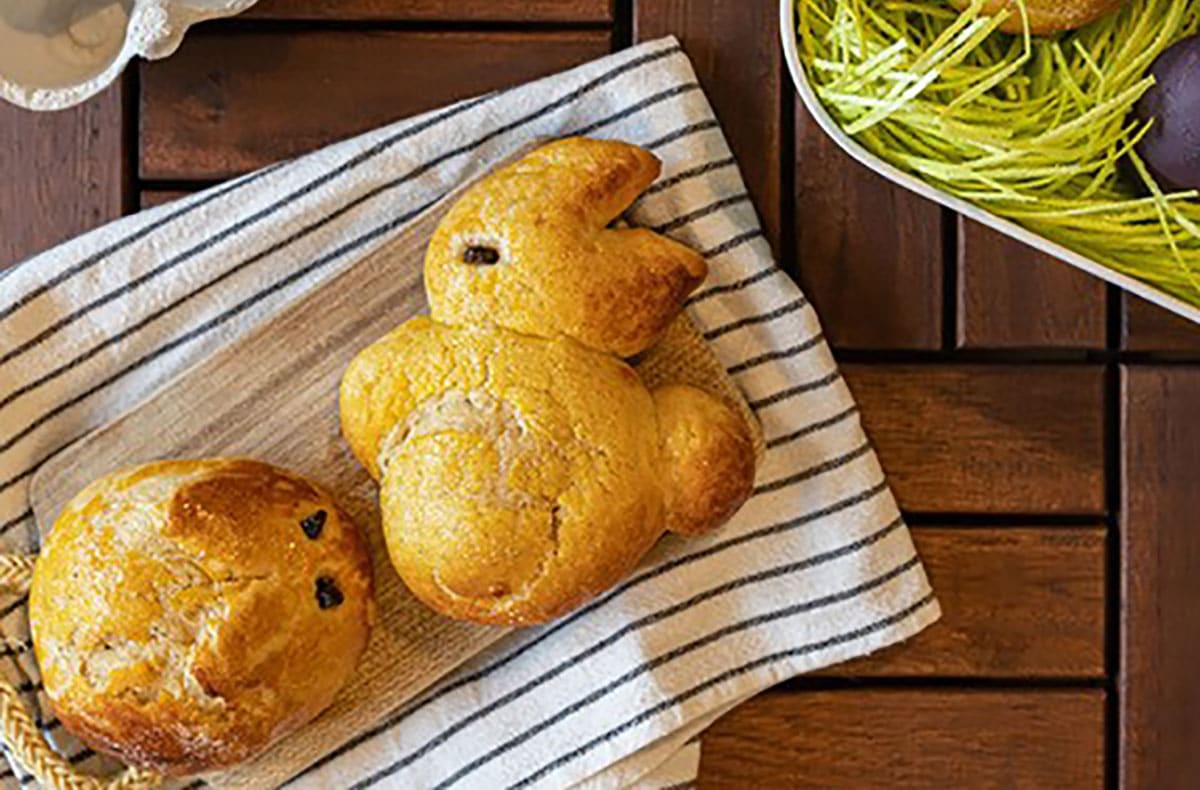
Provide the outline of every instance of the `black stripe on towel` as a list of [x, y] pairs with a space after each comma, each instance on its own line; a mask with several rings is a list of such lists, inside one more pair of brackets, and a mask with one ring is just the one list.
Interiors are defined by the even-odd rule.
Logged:
[[677, 217], [667, 222], [652, 228], [657, 233], [664, 234], [678, 229], [694, 221], [710, 215], [728, 207], [750, 202], [750, 194], [743, 192], [735, 195], [720, 199], [688, 213]]
[[841, 379], [841, 372], [836, 370], [819, 379], [794, 386], [757, 400], [748, 402], [749, 407], [756, 412], [763, 408], [775, 405], [798, 395], [814, 391], [832, 385]]
[[0, 620], [2, 620], [25, 605], [28, 600], [28, 593], [22, 595], [2, 608], [0, 608]]
[[202, 194], [156, 220], [145, 225], [38, 284], [11, 304], [0, 310], [0, 322], [12, 314], [41, 295], [152, 233], [179, 218], [237, 189], [255, 182], [288, 163], [284, 162], [271, 165], [217, 187], [209, 194]]
[[[0, 409], [5, 408], [20, 397], [61, 376], [95, 356], [105, 349], [128, 338], [165, 314], [187, 303], [197, 296], [220, 284], [244, 269], [275, 254], [298, 240], [307, 236], [382, 192], [396, 187], [412, 178], [414, 173], [424, 174], [429, 168], [426, 162], [404, 176], [379, 186], [273, 244], [266, 249], [236, 264], [194, 290], [182, 296], [115, 334], [108, 336], [103, 342], [37, 378], [29, 381], [0, 398]], [[670, 98], [673, 92], [669, 91], [654, 97], [654, 101], [639, 103], [639, 110]], [[609, 117], [613, 119], [629, 115], [628, 110], [623, 110]], [[0, 452], [7, 447], [0, 446]]]
[[[622, 686], [660, 667], [729, 636], [775, 621], [819, 610], [826, 607], [849, 602], [890, 582], [919, 565], [919, 557], [911, 554], [906, 560], [884, 572], [853, 587], [814, 599], [794, 604], [738, 622], [729, 624], [673, 649], [633, 668], [509, 739], [461, 767], [443, 781], [434, 786], [435, 790], [445, 790], [485, 765], [503, 756], [539, 734], [565, 719], [578, 713]], [[395, 771], [389, 766], [354, 784], [354, 790], [364, 790]]]
[[[0, 366], [28, 351], [95, 310], [133, 291], [162, 274], [173, 269], [226, 240], [254, 226], [327, 181], [335, 171], [330, 172], [283, 197], [266, 207], [240, 220], [187, 249], [171, 257], [113, 290], [72, 311], [27, 340], [18, 344], [0, 356]], [[413, 128], [412, 134], [431, 127], [437, 123], [463, 111], [459, 105]], [[289, 243], [304, 234], [295, 234], [288, 239]], [[338, 211], [326, 217], [326, 222], [337, 216]], [[312, 230], [314, 226], [309, 226], [304, 233]]]
[[702, 131], [718, 128], [719, 125], [716, 119], [706, 119], [689, 125], [669, 133], [655, 140], [643, 144], [643, 147], [652, 151], [665, 146], [680, 139]]
[[[165, 312], [185, 302], [193, 296], [223, 279], [244, 266], [274, 252], [315, 228], [326, 223], [355, 206], [384, 190], [402, 181], [416, 177], [430, 170], [438, 164], [450, 158], [467, 152], [496, 136], [500, 130], [495, 130], [471, 144], [439, 156], [420, 165], [401, 178], [380, 186], [353, 201], [320, 220], [311, 224], [304, 229], [269, 248], [267, 252], [239, 264], [216, 279], [145, 318], [137, 324], [128, 328], [118, 335], [107, 339], [101, 346], [88, 352], [83, 356], [69, 362], [36, 381], [24, 385], [18, 393], [10, 394], [0, 405], [7, 405], [14, 398], [81, 363], [86, 357], [94, 355], [99, 349], [108, 345], [136, 330], [160, 316]], [[69, 401], [66, 405], [58, 407], [40, 417], [15, 436], [0, 444], [0, 452], [5, 451], [30, 432], [46, 422], [58, 413], [97, 391], [104, 386], [132, 369], [128, 366], [114, 376]], [[602, 77], [610, 79], [617, 73], [623, 73], [631, 63], [641, 63], [650, 58], [655, 60], [668, 54], [679, 51], [677, 46], [629, 62], [588, 83], [591, 88], [603, 83]], [[390, 223], [382, 228], [378, 228], [343, 246], [343, 250], [353, 249], [380, 235], [381, 230], [391, 230], [396, 224]], [[0, 493], [16, 482], [31, 474], [33, 470], [29, 469], [15, 477], [0, 483]], [[536, 114], [528, 115], [519, 123], [511, 123], [501, 129], [507, 132], [540, 116]], [[162, 349], [141, 358], [141, 364], [161, 354]], [[412, 217], [429, 206], [430, 203], [415, 211], [405, 215], [405, 220]], [[214, 326], [224, 322], [228, 315], [218, 316], [219, 320]], [[256, 301], [262, 298], [262, 293], [250, 298]]]
[[389, 771], [393, 773], [404, 768], [422, 758], [474, 723], [504, 708], [631, 634], [700, 605], [705, 602], [749, 586], [810, 569], [854, 553], [881, 540], [901, 525], [902, 521], [898, 518], [883, 528], [850, 544], [797, 561], [738, 578], [646, 615], [630, 622], [533, 679], [505, 694], [441, 730], [437, 735], [389, 766]]
[[[131, 371], [194, 339], [233, 318], [269, 296], [298, 281], [311, 272], [324, 266], [368, 242], [393, 230], [425, 209], [427, 205], [391, 221], [326, 254], [263, 290], [258, 292], [226, 311], [206, 321], [167, 343], [137, 359], [112, 375], [46, 412], [8, 440], [0, 444], [0, 452], [7, 450], [34, 430], [64, 411], [89, 397]], [[33, 474], [42, 461], [38, 461], [32, 467], [0, 484], [0, 493], [20, 480]], [[51, 456], [75, 439], [71, 438], [45, 456]]]
[[615, 114], [577, 128], [566, 136], [580, 136], [589, 134], [601, 128], [629, 117], [649, 107], [654, 106], [668, 99], [700, 90], [700, 85], [695, 81], [671, 87], [647, 97], [623, 109]]
[[776, 274], [782, 273], [782, 270], [773, 263], [764, 269], [735, 282], [711, 287], [698, 292], [686, 301], [689, 306], [717, 295], [739, 291], [749, 286], [766, 279]]
[[753, 493], [757, 495], [773, 492], [816, 477], [833, 470], [847, 465], [867, 454], [870, 450], [869, 442], [864, 442], [856, 448], [842, 455], [826, 460], [783, 478], [756, 486]]
[[745, 360], [726, 369], [730, 375], [738, 375], [757, 366], [768, 362], [795, 357], [817, 346], [823, 341], [824, 337], [822, 331], [801, 342], [786, 349], [768, 352]]
[[570, 614], [543, 629], [536, 637], [516, 648], [501, 658], [475, 672], [437, 689], [408, 709], [359, 734], [345, 744], [319, 759], [288, 781], [295, 781], [325, 765], [363, 743], [391, 729], [413, 714], [453, 692], [484, 679], [520, 657], [580, 619], [601, 608], [624, 593], [671, 571], [742, 544], [818, 522], [826, 518], [872, 500], [887, 490], [886, 480], [881, 480], [874, 485], [843, 499], [791, 519], [714, 544], [705, 549], [673, 559], [634, 576]]
[[[530, 785], [602, 744], [709, 689], [752, 671], [789, 659], [817, 652], [860, 639], [903, 622], [933, 602], [933, 594], [929, 593], [912, 604], [888, 616], [860, 628], [845, 632], [832, 637], [768, 655], [718, 674], [682, 693], [660, 703], [642, 712], [602, 735], [547, 764], [511, 787], [516, 790]], [[915, 556], [910, 562], [916, 563]]]
[[33, 510], [28, 508], [26, 510], [15, 517], [0, 524], [0, 535], [4, 535], [13, 528], [22, 523], [33, 516]]
[[[105, 380], [42, 415], [13, 437], [0, 443], [0, 452], [7, 450], [38, 427], [72, 406], [83, 400], [134, 369], [181, 345], [177, 339], [145, 355], [131, 365], [127, 366]], [[7, 405], [13, 397], [22, 394], [54, 377], [79, 364], [87, 357], [94, 355], [99, 349], [125, 338], [159, 317], [230, 274], [231, 270], [193, 292], [164, 307], [118, 334], [110, 337], [99, 347], [88, 352], [38, 380], [22, 387], [19, 393], [7, 397], [2, 405]], [[256, 294], [224, 314], [212, 319], [184, 336], [187, 340], [223, 323], [234, 315], [240, 313], [251, 303], [255, 303], [284, 285], [289, 284], [299, 275], [319, 267], [313, 264], [269, 287], [267, 291]], [[331, 255], [324, 256], [317, 261], [323, 265], [391, 230], [427, 208], [439, 199], [440, 195], [429, 203], [395, 221], [373, 230], [348, 243]], [[38, 461], [35, 465], [14, 477], [0, 483], [0, 493], [31, 474], [42, 461]], [[345, 211], [347, 207], [343, 206], [336, 213]], [[277, 244], [270, 251], [274, 251], [281, 245]], [[420, 169], [429, 169], [423, 165]], [[57, 452], [60, 447], [49, 454]]]
[[644, 191], [640, 198], [644, 200], [647, 197], [658, 193], [694, 178], [704, 175], [716, 170], [736, 165], [735, 159], [731, 156], [716, 160], [710, 161], [681, 171], [674, 175], [653, 184]]
[[765, 446], [768, 450], [795, 440], [840, 423], [859, 413], [859, 409], [856, 405], [848, 408], [841, 412], [826, 419], [815, 422], [767, 441]]
[[788, 314], [798, 311], [807, 305], [808, 301], [803, 295], [793, 301], [768, 312], [745, 317], [703, 332], [704, 339], [710, 341], [729, 333], [748, 326], [771, 322]]
[[709, 249], [701, 251], [702, 256], [710, 260], [721, 255], [723, 255], [745, 244], [755, 240], [765, 238], [765, 235], [761, 228], [756, 228], [742, 233]]
[[[490, 94], [449, 108], [432, 117], [419, 122], [369, 149], [341, 166], [324, 174], [267, 207], [231, 225], [198, 245], [163, 263], [117, 289], [69, 314], [37, 335], [0, 356], [0, 365], [23, 353], [89, 312], [134, 289], [158, 274], [174, 267], [193, 256], [250, 227], [334, 178], [353, 169], [405, 137], [416, 135], [499, 94]], [[630, 60], [611, 69], [570, 92], [522, 117], [494, 129], [475, 141], [436, 157], [403, 177], [414, 178], [447, 160], [472, 150], [499, 136], [529, 123], [572, 102], [623, 74], [644, 65], [681, 52], [677, 44]], [[356, 199], [358, 203], [373, 196], [374, 192]]]

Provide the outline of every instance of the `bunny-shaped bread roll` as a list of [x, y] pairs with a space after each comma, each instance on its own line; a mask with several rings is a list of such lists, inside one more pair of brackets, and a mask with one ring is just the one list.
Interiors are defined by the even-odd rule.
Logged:
[[646, 151], [625, 143], [574, 138], [547, 144], [479, 182], [459, 199], [440, 224], [425, 255], [425, 279], [432, 316], [412, 319], [357, 355], [344, 377], [340, 395], [342, 430], [357, 458], [380, 484], [383, 526], [392, 562], [416, 596], [447, 616], [487, 623], [532, 624], [558, 616], [614, 584], [631, 570], [665, 530], [692, 534], [709, 530], [731, 517], [752, 489], [755, 461], [751, 434], [743, 419], [711, 394], [678, 384], [650, 391], [624, 358], [651, 346], [679, 314], [686, 296], [706, 277], [706, 264], [697, 252], [650, 231], [607, 227], [658, 176], [659, 162]]

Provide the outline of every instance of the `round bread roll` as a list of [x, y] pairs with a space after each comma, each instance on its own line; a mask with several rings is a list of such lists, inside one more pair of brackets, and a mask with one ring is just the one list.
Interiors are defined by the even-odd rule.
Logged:
[[93, 747], [136, 766], [169, 775], [186, 775], [226, 767], [251, 758], [321, 713], [350, 676], [367, 643], [373, 614], [371, 564], [359, 531], [327, 495], [298, 476], [249, 459], [158, 462], [110, 474], [85, 488], [64, 508], [38, 557], [28, 603], [34, 647], [51, 707], [66, 727]]
[[[1075, 29], [1092, 22], [1120, 8], [1127, 0], [1024, 0], [1032, 34], [1045, 35]], [[983, 9], [983, 14], [994, 14], [1007, 7], [1013, 13], [999, 26], [1002, 31], [1013, 33], [1024, 32], [1024, 23], [1016, 0], [986, 0]], [[972, 0], [952, 0], [952, 5], [961, 10], [970, 7]]]

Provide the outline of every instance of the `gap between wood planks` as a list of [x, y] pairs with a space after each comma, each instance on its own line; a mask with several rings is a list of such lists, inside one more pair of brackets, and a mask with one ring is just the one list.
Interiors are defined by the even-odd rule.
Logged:
[[572, 20], [540, 20], [524, 21], [488, 20], [345, 19], [341, 20], [269, 19], [232, 17], [204, 23], [200, 35], [215, 35], [248, 33], [351, 32], [423, 32], [438, 33], [461, 32], [485, 34], [490, 33], [544, 33], [612, 30], [615, 26], [612, 21]]

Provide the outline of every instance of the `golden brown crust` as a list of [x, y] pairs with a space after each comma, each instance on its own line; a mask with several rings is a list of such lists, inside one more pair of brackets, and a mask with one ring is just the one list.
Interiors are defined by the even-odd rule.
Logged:
[[[647, 230], [606, 228], [657, 176], [661, 166], [651, 153], [627, 143], [572, 137], [543, 146], [517, 162], [486, 177], [464, 194], [441, 222], [430, 243], [425, 260], [425, 278], [433, 319], [445, 324], [495, 324], [536, 336], [560, 333], [596, 349], [629, 357], [654, 344], [679, 312], [686, 297], [707, 275], [706, 261], [690, 248]], [[493, 254], [473, 256], [471, 248], [494, 250]]]
[[696, 534], [711, 531], [725, 522], [741, 507], [752, 491], [755, 471], [755, 456], [752, 437], [743, 419], [715, 397], [693, 387], [682, 385], [669, 385], [653, 391], [657, 413], [663, 465], [665, 474], [666, 526], [670, 531], [681, 534]]
[[177, 776], [241, 763], [319, 714], [349, 677], [367, 642], [372, 614], [371, 563], [357, 529], [328, 496], [300, 478], [257, 461], [221, 460], [160, 462], [108, 475], [79, 493], [61, 513], [39, 557], [30, 594], [30, 618], [36, 653], [51, 706], [67, 727], [95, 747], [134, 765]]
[[491, 327], [448, 327], [420, 318], [403, 325], [353, 360], [341, 388], [342, 427], [355, 453], [382, 478], [383, 527], [392, 561], [414, 594], [434, 608], [450, 616], [488, 623], [526, 624], [550, 620], [618, 581], [663, 532], [662, 508], [656, 469], [654, 404], [635, 372], [620, 360], [565, 339], [534, 338]]
[[[342, 431], [357, 458], [380, 483], [383, 528], [392, 561], [415, 596], [445, 615], [485, 623], [527, 625], [555, 618], [621, 580], [672, 522], [679, 531], [710, 529], [728, 517], [745, 498], [754, 467], [754, 451], [739, 417], [696, 390], [663, 395], [664, 415], [637, 373], [618, 357], [642, 351], [663, 333], [707, 270], [701, 255], [647, 230], [605, 229], [658, 174], [658, 162], [648, 153], [628, 144], [575, 138], [552, 143], [482, 180], [452, 207], [434, 235], [425, 262], [432, 317], [412, 319], [357, 355], [343, 378], [340, 393]], [[661, 445], [660, 420], [677, 427]], [[684, 428], [694, 430], [699, 444], [685, 447]]]
[[[1032, 34], [1043, 35], [1076, 29], [1099, 19], [1115, 11], [1125, 4], [1126, 0], [1024, 0]], [[1000, 26], [1001, 31], [1018, 34], [1024, 30], [1024, 23], [1015, 0], [988, 0], [983, 7], [983, 14], [994, 14], [1007, 7], [1013, 12]], [[953, 5], [962, 10], [971, 6], [971, 0], [952, 0]]]

